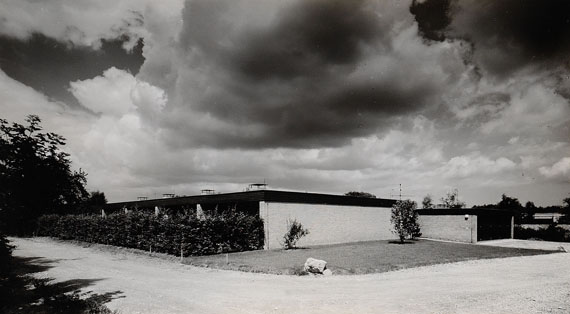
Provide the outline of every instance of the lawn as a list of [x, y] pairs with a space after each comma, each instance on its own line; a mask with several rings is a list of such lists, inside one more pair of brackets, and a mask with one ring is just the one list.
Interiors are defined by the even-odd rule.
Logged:
[[429, 265], [470, 260], [532, 255], [553, 253], [549, 251], [496, 247], [457, 243], [421, 240], [401, 244], [390, 241], [377, 241], [309, 247], [292, 250], [280, 250], [254, 251], [206, 256], [189, 257], [184, 260], [185, 264], [223, 269], [293, 275], [302, 273], [304, 263], [309, 256], [327, 261], [327, 268], [331, 269], [335, 275], [358, 274], [378, 273], [407, 268]]

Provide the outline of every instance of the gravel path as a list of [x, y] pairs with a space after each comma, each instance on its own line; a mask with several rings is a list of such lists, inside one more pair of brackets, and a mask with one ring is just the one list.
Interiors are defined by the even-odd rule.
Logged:
[[564, 250], [562, 251], [570, 252], [570, 243], [566, 242], [558, 242], [540, 241], [530, 240], [508, 239], [501, 239], [499, 240], [482, 241], [477, 243], [479, 245], [490, 246], [507, 247], [512, 248], [535, 249], [546, 250], [559, 251]]
[[14, 255], [24, 257], [41, 257], [53, 267], [36, 275], [40, 277], [50, 277], [60, 281], [75, 279], [99, 279], [83, 290], [102, 293], [120, 290], [122, 295], [107, 304], [110, 309], [118, 309], [121, 313], [363, 313], [570, 313], [570, 254], [564, 253], [463, 262], [430, 266], [378, 274], [319, 278], [269, 275], [215, 270], [182, 265], [174, 260], [146, 256], [123, 250], [114, 250], [98, 245], [88, 247], [41, 238], [26, 239], [12, 238], [13, 244], [17, 245]]

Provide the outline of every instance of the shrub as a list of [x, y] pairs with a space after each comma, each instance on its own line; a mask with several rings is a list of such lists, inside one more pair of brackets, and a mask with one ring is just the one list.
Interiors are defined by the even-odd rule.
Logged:
[[514, 238], [519, 239], [537, 239], [546, 241], [565, 242], [570, 242], [570, 231], [560, 227], [556, 226], [554, 223], [545, 228], [534, 229], [530, 228], [523, 228], [520, 226], [515, 226], [514, 234]]
[[393, 226], [393, 230], [392, 232], [398, 236], [401, 243], [403, 243], [406, 238], [415, 238], [421, 236], [420, 227], [418, 221], [418, 215], [416, 211], [416, 202], [409, 200], [405, 200], [403, 201], [399, 201], [394, 204], [391, 211], [391, 222]]
[[293, 221], [287, 220], [287, 231], [283, 238], [283, 245], [284, 249], [292, 249], [296, 248], [296, 244], [298, 240], [305, 236], [309, 234], [309, 230], [303, 228], [302, 224], [298, 222], [294, 219]]
[[171, 216], [167, 218], [163, 216], [156, 216], [152, 213], [134, 212], [109, 214], [106, 218], [96, 215], [48, 215], [40, 217], [38, 221], [38, 235], [55, 237], [66, 240], [74, 240], [147, 250], [179, 256], [202, 255], [252, 250], [263, 248], [264, 238], [263, 222], [260, 217], [247, 215], [236, 211], [229, 211], [218, 214], [209, 215], [201, 221], [194, 216]]

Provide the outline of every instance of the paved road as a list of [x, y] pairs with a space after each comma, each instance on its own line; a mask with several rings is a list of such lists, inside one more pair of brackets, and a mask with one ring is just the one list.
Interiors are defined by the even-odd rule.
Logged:
[[17, 248], [13, 254], [24, 257], [41, 257], [53, 267], [37, 275], [63, 281], [73, 279], [100, 279], [83, 289], [101, 293], [120, 290], [123, 297], [114, 299], [107, 304], [110, 309], [118, 309], [121, 313], [365, 313], [570, 313], [570, 254], [566, 253], [463, 262], [423, 267], [373, 275], [337, 276], [322, 278], [282, 276], [214, 270], [182, 265], [173, 260], [151, 257], [122, 250], [111, 250], [103, 246], [84, 247], [43, 238], [11, 239]]

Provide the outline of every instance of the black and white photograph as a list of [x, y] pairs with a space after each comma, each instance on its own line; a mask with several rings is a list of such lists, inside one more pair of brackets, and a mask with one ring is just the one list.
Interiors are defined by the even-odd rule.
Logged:
[[342, 313], [570, 313], [570, 0], [0, 0], [0, 313], [117, 313], [226, 313], [233, 314]]

